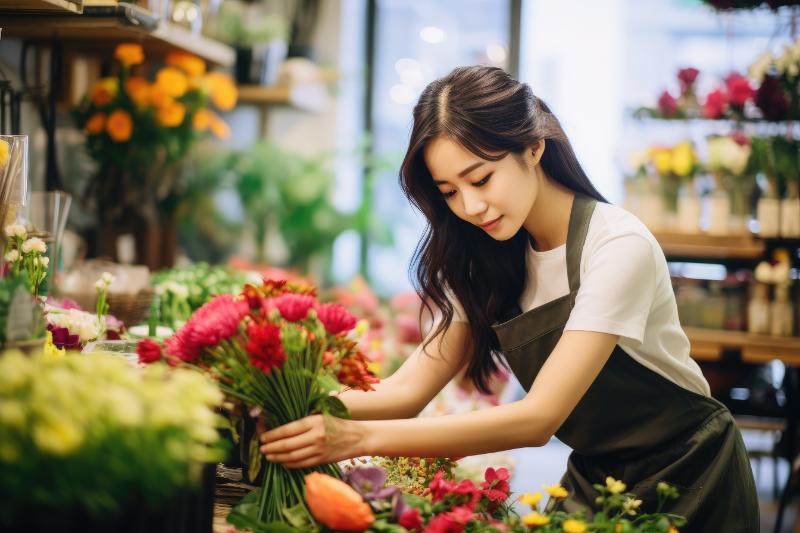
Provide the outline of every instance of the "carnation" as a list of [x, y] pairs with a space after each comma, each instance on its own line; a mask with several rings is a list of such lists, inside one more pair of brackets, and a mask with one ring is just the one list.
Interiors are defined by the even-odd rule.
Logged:
[[271, 300], [272, 302], [279, 311], [283, 318], [291, 322], [295, 322], [306, 318], [308, 312], [316, 303], [314, 298], [310, 296], [299, 294], [287, 293]]
[[342, 306], [334, 303], [320, 304], [316, 306], [317, 315], [327, 331], [333, 335], [353, 329], [357, 323], [357, 319]]
[[23, 243], [21, 248], [23, 253], [29, 253], [34, 252], [45, 253], [47, 249], [46, 245], [43, 240], [37, 237], [34, 237], [27, 240]]
[[8, 237], [17, 237], [26, 238], [27, 232], [25, 226], [20, 224], [12, 224], [5, 227], [5, 232]]

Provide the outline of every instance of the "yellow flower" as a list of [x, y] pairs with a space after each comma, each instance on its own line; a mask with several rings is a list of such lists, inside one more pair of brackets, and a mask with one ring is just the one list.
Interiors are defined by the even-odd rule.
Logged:
[[94, 104], [98, 106], [104, 106], [111, 103], [118, 92], [119, 84], [117, 78], [102, 78], [93, 86], [91, 99]]
[[203, 75], [205, 72], [206, 66], [203, 60], [193, 55], [183, 52], [175, 51], [167, 54], [165, 62], [168, 66], [179, 68], [187, 74], [193, 77]]
[[210, 127], [212, 132], [217, 138], [222, 139], [227, 139], [230, 135], [230, 129], [228, 125], [220, 118], [216, 115], [213, 114]]
[[150, 87], [147, 95], [149, 103], [157, 109], [170, 105], [174, 100], [165, 89], [157, 85], [154, 85]]
[[623, 510], [627, 513], [632, 516], [636, 515], [636, 511], [640, 506], [642, 504], [642, 500], [631, 498], [627, 498], [623, 503]]
[[670, 525], [668, 533], [679, 533], [679, 530], [673, 526], [671, 525]]
[[562, 526], [563, 530], [567, 533], [584, 533], [587, 528], [586, 523], [580, 520], [568, 519], [563, 522]]
[[236, 87], [231, 78], [227, 75], [217, 72], [211, 72], [206, 77], [206, 81], [209, 89], [212, 102], [218, 108], [223, 111], [227, 111], [235, 107], [237, 101], [238, 95]]
[[52, 332], [47, 331], [46, 335], [46, 339], [44, 347], [44, 358], [59, 358], [65, 356], [66, 352], [64, 348], [57, 348], [53, 342]]
[[131, 136], [133, 127], [131, 116], [128, 112], [121, 109], [116, 109], [110, 114], [106, 123], [106, 130], [110, 137], [116, 142], [125, 142], [129, 140]]
[[105, 113], [98, 112], [91, 115], [84, 125], [84, 130], [88, 133], [94, 135], [100, 134], [104, 130], [106, 119]]
[[81, 428], [74, 424], [70, 424], [70, 419], [62, 416], [49, 421], [37, 423], [34, 427], [32, 433], [33, 440], [39, 450], [52, 455], [66, 455], [77, 449], [83, 440], [83, 434]]
[[175, 127], [180, 125], [184, 119], [186, 110], [184, 105], [174, 100], [173, 102], [158, 109], [156, 113], [156, 118], [161, 125], [167, 127]]
[[555, 484], [550, 486], [544, 486], [544, 490], [553, 498], [567, 498], [568, 494], [567, 490], [563, 487], [562, 487], [560, 483]]
[[170, 96], [176, 98], [183, 96], [186, 92], [188, 88], [188, 81], [185, 74], [176, 68], [172, 67], [167, 67], [160, 70], [156, 77], [156, 85], [163, 90]]
[[123, 43], [118, 45], [113, 56], [125, 66], [129, 66], [141, 64], [144, 60], [143, 50], [141, 45], [134, 43]]
[[8, 142], [0, 138], [0, 167], [5, 166], [8, 161], [10, 148]]
[[673, 148], [671, 156], [671, 166], [672, 172], [678, 176], [685, 177], [689, 175], [694, 167], [697, 159], [696, 155], [689, 141], [682, 141]]
[[548, 524], [550, 522], [550, 518], [546, 516], [542, 515], [537, 512], [532, 512], [522, 517], [522, 521], [524, 525], [531, 526], [540, 526]]
[[518, 500], [523, 504], [528, 506], [532, 508], [536, 508], [542, 497], [542, 495], [539, 491], [535, 493], [525, 493], [520, 496]]
[[212, 121], [212, 112], [206, 109], [197, 110], [192, 119], [193, 126], [195, 130], [201, 131], [205, 131], [209, 128]]
[[139, 107], [143, 107], [149, 102], [149, 83], [144, 78], [137, 76], [130, 76], [125, 83], [125, 91], [133, 102]]
[[609, 476], [606, 479], [606, 485], [609, 491], [613, 494], [620, 494], [625, 491], [626, 485], [622, 481], [616, 480], [613, 477]]

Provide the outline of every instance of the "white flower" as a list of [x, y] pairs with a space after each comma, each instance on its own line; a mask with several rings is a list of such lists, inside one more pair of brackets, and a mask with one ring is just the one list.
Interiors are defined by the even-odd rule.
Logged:
[[734, 139], [728, 136], [709, 137], [707, 144], [707, 160], [706, 165], [711, 170], [722, 170], [727, 171], [734, 175], [740, 175], [745, 169], [750, 158], [751, 148], [749, 144], [743, 146], [738, 144]]
[[770, 51], [766, 51], [748, 68], [748, 75], [760, 83], [763, 81], [765, 75], [771, 67], [773, 61], [773, 57]]
[[109, 286], [114, 283], [115, 279], [114, 275], [108, 272], [103, 272], [102, 276], [101, 274], [101, 279]]
[[9, 250], [5, 255], [5, 260], [10, 263], [14, 263], [20, 259], [20, 255], [18, 251], [16, 250]]
[[630, 498], [627, 498], [623, 503], [623, 510], [627, 513], [632, 516], [636, 516], [636, 511], [640, 506], [642, 504], [642, 500]]
[[70, 333], [79, 335], [80, 341], [84, 343], [97, 339], [102, 331], [102, 325], [94, 314], [74, 309], [71, 309], [65, 312], [52, 312], [47, 315], [47, 321], [52, 324], [58, 327], [64, 327], [68, 329]]
[[23, 253], [27, 254], [32, 252], [45, 253], [47, 249], [46, 244], [40, 238], [34, 237], [27, 240], [23, 243], [21, 248]]
[[41, 266], [47, 268], [49, 264], [49, 258], [45, 256], [43, 256], [38, 258], [38, 261]]
[[8, 237], [20, 237], [24, 238], [28, 234], [24, 225], [16, 224], [12, 224], [5, 227], [5, 232]]

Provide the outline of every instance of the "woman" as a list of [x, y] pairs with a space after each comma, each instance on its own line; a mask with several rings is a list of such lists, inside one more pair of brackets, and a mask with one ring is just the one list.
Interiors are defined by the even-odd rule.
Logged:
[[[573, 448], [562, 482], [570, 493], [566, 508], [593, 508], [596, 494], [592, 486], [610, 475], [625, 482], [644, 502], [642, 510], [654, 512], [657, 482], [666, 481], [677, 486], [682, 496], [664, 510], [688, 517], [688, 531], [758, 531], [758, 507], [752, 474], [742, 439], [727, 408], [709, 396], [709, 387], [697, 364], [689, 356], [689, 341], [680, 326], [665, 257], [653, 236], [634, 216], [606, 202], [586, 177], [556, 117], [528, 88], [497, 68], [477, 66], [457, 69], [426, 87], [414, 111], [414, 125], [399, 179], [408, 197], [429, 222], [415, 257], [417, 285], [426, 303], [442, 311], [425, 341], [395, 374], [381, 382], [373, 392], [347, 391], [340, 395], [354, 420], [327, 419], [317, 414], [262, 434], [266, 457], [290, 467], [303, 467], [365, 455], [412, 456], [462, 456], [544, 444], [554, 435]], [[528, 394], [520, 401], [476, 412], [434, 418], [412, 419], [462, 367], [478, 388], [486, 391], [488, 379], [504, 358]]]

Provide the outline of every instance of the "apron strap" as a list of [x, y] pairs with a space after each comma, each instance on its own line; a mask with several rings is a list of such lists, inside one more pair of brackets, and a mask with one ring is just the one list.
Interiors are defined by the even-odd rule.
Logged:
[[583, 248], [588, 231], [590, 222], [597, 200], [583, 195], [579, 193], [575, 193], [574, 199], [571, 211], [568, 230], [566, 256], [568, 279], [570, 292], [573, 299], [580, 285], [580, 266]]

